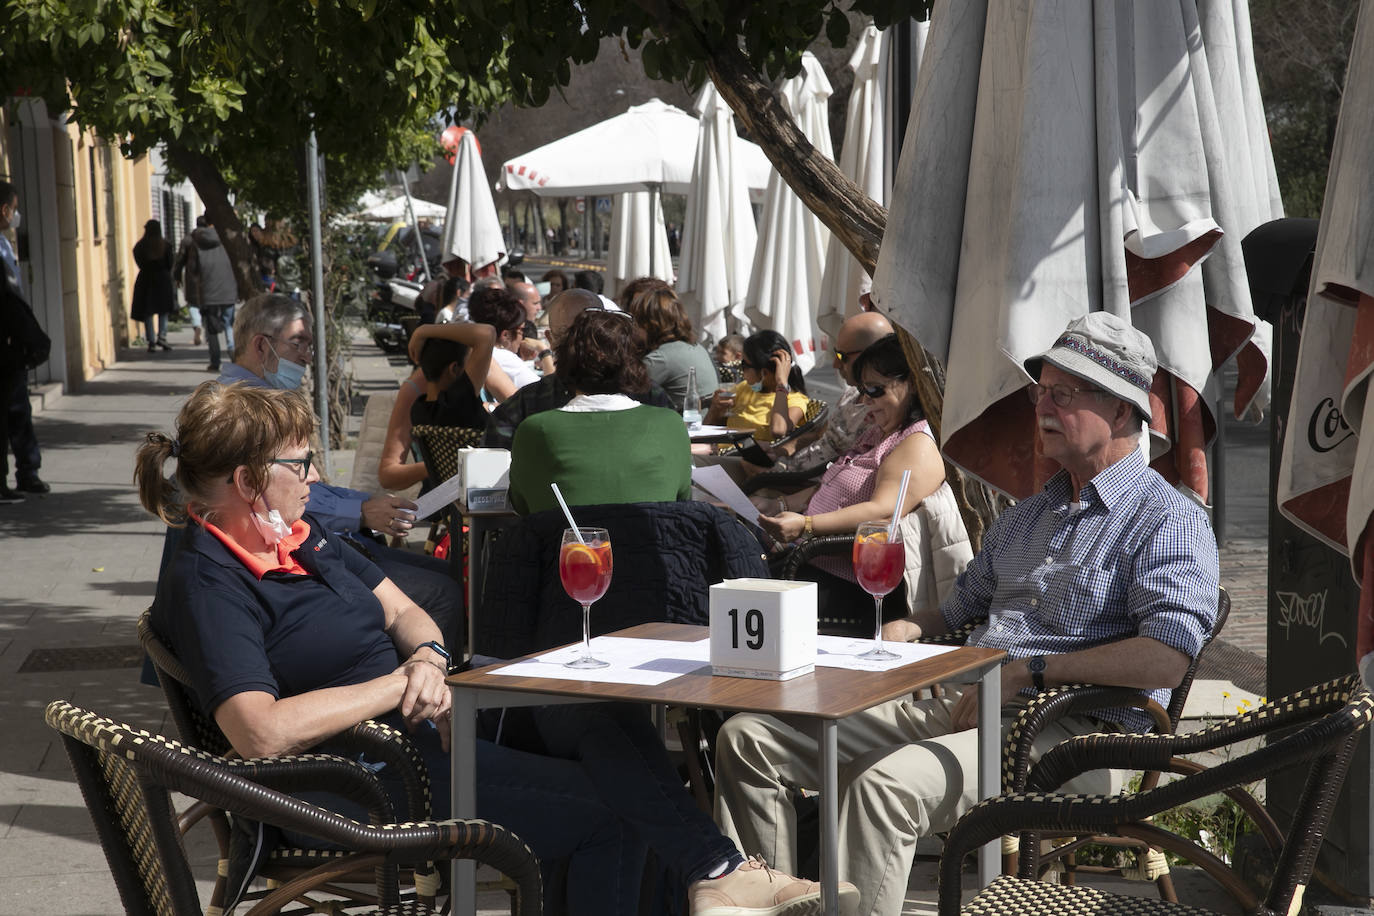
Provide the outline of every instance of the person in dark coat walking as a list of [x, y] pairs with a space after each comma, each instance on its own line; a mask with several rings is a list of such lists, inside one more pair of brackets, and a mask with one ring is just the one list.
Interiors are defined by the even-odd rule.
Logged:
[[176, 310], [176, 295], [172, 274], [174, 252], [171, 245], [163, 238], [159, 220], [147, 220], [143, 237], [133, 247], [133, 257], [139, 270], [133, 289], [131, 318], [144, 323], [149, 353], [172, 349], [166, 340], [167, 315]]

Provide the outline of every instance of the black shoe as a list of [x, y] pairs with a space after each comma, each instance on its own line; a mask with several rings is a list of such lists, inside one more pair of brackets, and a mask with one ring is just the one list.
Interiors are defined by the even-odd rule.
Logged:
[[19, 493], [9, 488], [6, 484], [0, 483], [0, 504], [15, 504], [25, 502], [24, 497]]
[[46, 483], [36, 476], [31, 477], [27, 477], [17, 480], [17, 484], [16, 489], [25, 493], [46, 494], [51, 491], [51, 487]]
[[159, 338], [155, 345], [165, 351], [169, 351], [173, 348], [168, 344], [164, 338]]
[[147, 351], [149, 353], [156, 353], [157, 349], [156, 345], [151, 342], [148, 344]]
[[213, 372], [217, 373], [221, 371], [221, 368], [219, 364], [211, 364], [206, 367], [206, 372]]

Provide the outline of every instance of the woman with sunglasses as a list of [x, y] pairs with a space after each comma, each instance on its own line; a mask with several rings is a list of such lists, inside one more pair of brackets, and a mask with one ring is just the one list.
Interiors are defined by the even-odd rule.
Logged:
[[[863, 402], [870, 406], [865, 429], [852, 448], [828, 467], [817, 488], [780, 499], [776, 514], [759, 516], [760, 525], [777, 540], [787, 542], [814, 535], [853, 532], [862, 522], [892, 518], [904, 470], [912, 473], [899, 515], [907, 515], [945, 480], [943, 461], [921, 409], [906, 359], [896, 334], [890, 334], [873, 343], [855, 358], [852, 372]], [[799, 575], [820, 585], [819, 600], [823, 607], [833, 601], [871, 603], [871, 598], [857, 583], [849, 559], [820, 556]], [[890, 604], [896, 617], [903, 615], [905, 606], [904, 585], [899, 585]]]
[[786, 435], [802, 422], [808, 402], [802, 371], [793, 361], [791, 346], [777, 331], [763, 330], [749, 336], [744, 342], [741, 367], [744, 380], [733, 389], [717, 390], [704, 420], [705, 424], [720, 424], [723, 420], [728, 428], [749, 430], [759, 442], [769, 442]]
[[[436, 625], [364, 556], [327, 534], [307, 512], [310, 488], [320, 475], [308, 442], [316, 424], [309, 403], [296, 392], [206, 382], [193, 393], [178, 417], [175, 438], [152, 432], [138, 451], [134, 478], [144, 507], [170, 524], [186, 525], [183, 542], [160, 579], [151, 625], [191, 673], [197, 702], [243, 758], [281, 756], [317, 746], [367, 718], [408, 729], [428, 771], [436, 818], [449, 813], [450, 692], [444, 682], [451, 656]], [[607, 703], [536, 708], [532, 716], [544, 754], [481, 741], [476, 744], [477, 814], [511, 829], [530, 845], [551, 877], [566, 861], [565, 901], [551, 901], [551, 909], [581, 916], [634, 916], [648, 848], [691, 900], [693, 914], [723, 902], [731, 913], [776, 912], [779, 894], [800, 912], [819, 913], [819, 886], [748, 863], [688, 794], [644, 710]], [[398, 777], [362, 758], [397, 804], [406, 811]], [[312, 793], [311, 801], [361, 816], [335, 800]], [[168, 459], [176, 460], [176, 488], [162, 474]], [[857, 891], [845, 885], [846, 901], [857, 905]]]

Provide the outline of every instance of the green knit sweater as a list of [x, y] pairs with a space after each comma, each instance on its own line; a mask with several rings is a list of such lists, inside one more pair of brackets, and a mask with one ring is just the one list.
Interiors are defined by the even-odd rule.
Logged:
[[684, 422], [678, 414], [660, 407], [640, 406], [625, 410], [597, 412], [544, 411], [528, 418], [517, 427], [512, 446], [509, 492], [513, 508], [522, 515], [558, 507], [549, 483], [557, 483], [569, 506], [683, 500], [690, 499], [691, 479], [690, 441]]

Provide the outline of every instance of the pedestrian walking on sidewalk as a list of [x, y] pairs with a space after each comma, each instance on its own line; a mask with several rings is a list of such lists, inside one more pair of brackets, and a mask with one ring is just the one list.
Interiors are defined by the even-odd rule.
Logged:
[[186, 281], [187, 300], [198, 305], [201, 311], [210, 358], [206, 371], [219, 372], [221, 361], [220, 333], [224, 335], [226, 348], [232, 353], [234, 344], [232, 330], [237, 292], [237, 285], [230, 260], [209, 217], [202, 217], [191, 235], [192, 242], [184, 265]]
[[139, 270], [133, 289], [130, 315], [133, 320], [144, 322], [148, 353], [172, 349], [166, 340], [167, 315], [176, 309], [176, 294], [172, 276], [173, 252], [169, 243], [163, 238], [160, 221], [147, 220], [143, 237], [133, 247], [133, 257]]

